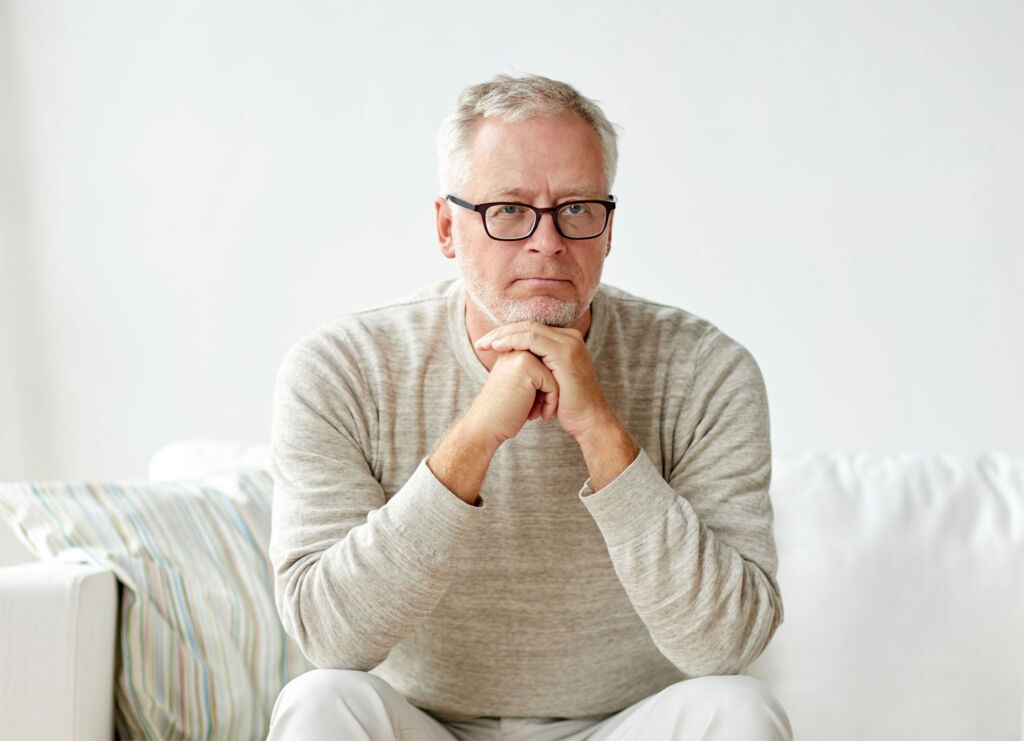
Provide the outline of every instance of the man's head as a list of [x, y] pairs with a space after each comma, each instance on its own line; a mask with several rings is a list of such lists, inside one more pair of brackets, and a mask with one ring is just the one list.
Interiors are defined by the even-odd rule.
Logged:
[[617, 135], [614, 127], [597, 104], [566, 83], [535, 75], [517, 77], [498, 75], [494, 80], [469, 87], [462, 91], [455, 108], [442, 122], [437, 139], [440, 185], [443, 193], [455, 193], [466, 183], [472, 164], [470, 141], [478, 125], [486, 119], [500, 119], [511, 122], [538, 117], [574, 113], [583, 119], [600, 139], [607, 190], [612, 189], [617, 165]]
[[[570, 215], [559, 213], [560, 232], [550, 213], [541, 216], [532, 235], [521, 240], [503, 241], [490, 237], [481, 214], [464, 205], [508, 201], [547, 209], [574, 201], [607, 201], [616, 163], [615, 130], [598, 107], [566, 84], [539, 77], [513, 78], [501, 75], [493, 81], [472, 87], [463, 92], [456, 109], [446, 118], [439, 133], [438, 148], [443, 196], [437, 200], [438, 232], [442, 253], [458, 260], [470, 300], [466, 320], [477, 328], [529, 319], [555, 326], [573, 326], [585, 331], [589, 324], [589, 309], [610, 244], [612, 212], [607, 211], [607, 227], [593, 238], [571, 239]], [[457, 196], [463, 206], [444, 199], [447, 195]], [[604, 216], [604, 206], [595, 207]]]

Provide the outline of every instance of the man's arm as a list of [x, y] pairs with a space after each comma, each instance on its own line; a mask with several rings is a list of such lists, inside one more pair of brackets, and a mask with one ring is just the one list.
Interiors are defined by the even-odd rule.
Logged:
[[388, 501], [368, 462], [377, 433], [371, 392], [359, 373], [358, 362], [324, 358], [324, 351], [299, 346], [284, 360], [275, 390], [273, 433], [273, 470], [275, 482], [271, 555], [276, 574], [275, 596], [284, 627], [316, 666], [369, 670], [385, 659], [392, 648], [430, 614], [451, 583], [451, 559], [457, 554], [463, 535], [474, 527], [482, 512], [474, 503], [494, 450], [533, 416], [550, 417], [558, 395], [550, 374], [536, 358], [526, 353], [504, 355], [468, 412], [451, 426], [438, 447]]
[[423, 464], [417, 467], [403, 487], [388, 500], [371, 467], [373, 445], [378, 436], [372, 391], [359, 372], [358, 359], [323, 343], [302, 343], [290, 351], [278, 375], [273, 408], [272, 465], [275, 483], [270, 554], [275, 571], [275, 599], [285, 628], [312, 662], [320, 667], [368, 670], [385, 659], [391, 648], [432, 611], [450, 583], [449, 563], [480, 512], [451, 494]]
[[[739, 672], [761, 652], [782, 619], [781, 599], [775, 579], [776, 561], [768, 488], [770, 480], [770, 451], [767, 403], [760, 373], [749, 352], [711, 328], [697, 348], [696, 371], [675, 433], [680, 442], [666, 480], [642, 451], [638, 456], [628, 436], [608, 410], [589, 359], [579, 355], [583, 341], [566, 330], [510, 325], [481, 338], [480, 346], [492, 349], [533, 349], [552, 370], [560, 390], [559, 420], [579, 442], [592, 477], [582, 498], [604, 535], [616, 573], [659, 649], [687, 675]], [[575, 400], [572, 408], [562, 409], [566, 399]]]
[[694, 380], [686, 396], [678, 433], [680, 440], [666, 480], [644, 454], [617, 479], [594, 494], [584, 491], [582, 499], [603, 533], [619, 579], [662, 653], [688, 675], [739, 673], [761, 653], [783, 618], [782, 603], [775, 577], [777, 564], [769, 492], [771, 461], [767, 401], [760, 372], [748, 352], [715, 330], [708, 330], [698, 348]]
[[455, 422], [428, 459], [427, 464], [441, 482], [467, 503], [476, 503], [486, 473], [494, 454], [503, 442], [515, 436], [527, 421], [536, 418], [551, 419], [558, 405], [558, 388], [550, 371], [533, 355], [527, 352], [508, 352], [498, 357], [483, 389], [464, 416]]

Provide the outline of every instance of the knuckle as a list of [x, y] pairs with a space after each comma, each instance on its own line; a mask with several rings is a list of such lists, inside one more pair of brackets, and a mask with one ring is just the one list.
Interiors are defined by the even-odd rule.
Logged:
[[524, 351], [515, 352], [511, 357], [511, 362], [515, 364], [517, 367], [522, 368], [531, 367], [533, 358], [529, 353]]

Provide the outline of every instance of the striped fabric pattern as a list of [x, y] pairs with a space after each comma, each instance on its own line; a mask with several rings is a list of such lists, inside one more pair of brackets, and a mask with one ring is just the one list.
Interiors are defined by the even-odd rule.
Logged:
[[264, 739], [274, 699], [285, 682], [308, 668], [306, 660], [285, 635], [272, 600], [272, 572], [268, 556], [272, 479], [265, 470], [223, 472], [197, 480], [153, 483], [105, 483], [57, 482], [0, 485], [0, 513], [39, 557], [103, 565], [111, 569], [122, 584], [120, 612], [120, 657], [115, 698], [120, 738], [183, 739]]

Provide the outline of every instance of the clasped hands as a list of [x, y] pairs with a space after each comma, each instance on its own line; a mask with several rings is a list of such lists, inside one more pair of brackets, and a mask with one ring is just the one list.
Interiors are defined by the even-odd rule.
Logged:
[[455, 422], [427, 460], [428, 466], [443, 484], [467, 503], [476, 503], [491, 458], [501, 444], [517, 435], [527, 421], [538, 418], [555, 420], [579, 445], [595, 491], [613, 480], [637, 457], [639, 449], [614, 414], [602, 390], [593, 361], [579, 331], [545, 326], [536, 322], [520, 322], [499, 327], [480, 337], [475, 344], [477, 351], [484, 354], [495, 353], [489, 378], [465, 415]]
[[476, 399], [470, 412], [486, 423], [498, 444], [515, 436], [527, 421], [538, 418], [548, 420], [555, 418], [567, 433], [578, 439], [602, 424], [614, 423], [615, 418], [606, 400], [591, 357], [579, 330], [551, 327], [530, 320], [501, 326], [483, 335], [475, 344], [476, 351], [497, 353], [487, 384]]

